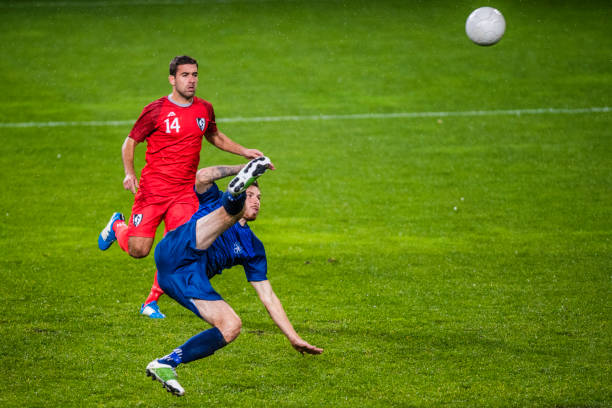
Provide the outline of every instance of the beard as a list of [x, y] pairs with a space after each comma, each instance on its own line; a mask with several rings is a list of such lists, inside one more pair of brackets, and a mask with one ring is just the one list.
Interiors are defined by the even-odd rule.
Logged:
[[193, 91], [186, 91], [188, 90], [182, 91], [177, 88], [177, 93], [182, 97], [186, 99], [190, 99], [194, 97], [195, 93], [195, 87]]
[[247, 215], [246, 211], [243, 215], [243, 218], [247, 221], [255, 221], [258, 215], [258, 213], [248, 213]]

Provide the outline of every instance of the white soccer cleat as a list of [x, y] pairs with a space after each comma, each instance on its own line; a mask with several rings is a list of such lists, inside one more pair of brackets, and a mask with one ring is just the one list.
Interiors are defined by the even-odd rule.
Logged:
[[146, 374], [162, 384], [167, 391], [177, 396], [182, 396], [185, 392], [181, 385], [178, 382], [175, 368], [167, 364], [160, 363], [156, 358], [146, 366]]
[[260, 176], [268, 169], [271, 164], [270, 158], [263, 156], [252, 160], [243, 168], [240, 171], [230, 182], [227, 190], [231, 195], [236, 196], [240, 195], [243, 192]]

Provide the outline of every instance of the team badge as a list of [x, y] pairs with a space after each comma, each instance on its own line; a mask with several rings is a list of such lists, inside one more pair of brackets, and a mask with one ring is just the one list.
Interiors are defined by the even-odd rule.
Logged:
[[136, 227], [141, 223], [142, 219], [142, 214], [134, 214], [133, 217], [133, 223]]
[[242, 249], [239, 243], [235, 241], [233, 249], [235, 254], [240, 254], [242, 251]]
[[204, 118], [197, 118], [197, 124], [201, 131], [205, 131], [204, 130], [206, 127], [206, 119]]

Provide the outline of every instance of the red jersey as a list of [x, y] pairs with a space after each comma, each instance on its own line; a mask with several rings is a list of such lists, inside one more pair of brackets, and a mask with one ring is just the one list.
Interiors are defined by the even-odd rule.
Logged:
[[202, 99], [195, 97], [192, 103], [188, 105], [177, 104], [166, 97], [162, 97], [146, 106], [128, 136], [137, 142], [147, 141], [146, 164], [141, 174], [139, 193], [144, 197], [160, 196], [165, 197], [172, 196], [193, 190], [202, 144], [202, 138], [205, 133], [213, 133], [217, 131], [214, 112], [212, 104]]

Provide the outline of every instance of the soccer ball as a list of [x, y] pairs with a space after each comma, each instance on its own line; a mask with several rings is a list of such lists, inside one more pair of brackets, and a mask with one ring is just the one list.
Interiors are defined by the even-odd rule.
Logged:
[[490, 7], [482, 7], [475, 10], [468, 16], [465, 27], [467, 36], [475, 43], [479, 45], [486, 46], [492, 45], [498, 42], [502, 37], [505, 31], [506, 25], [504, 17], [497, 9]]

